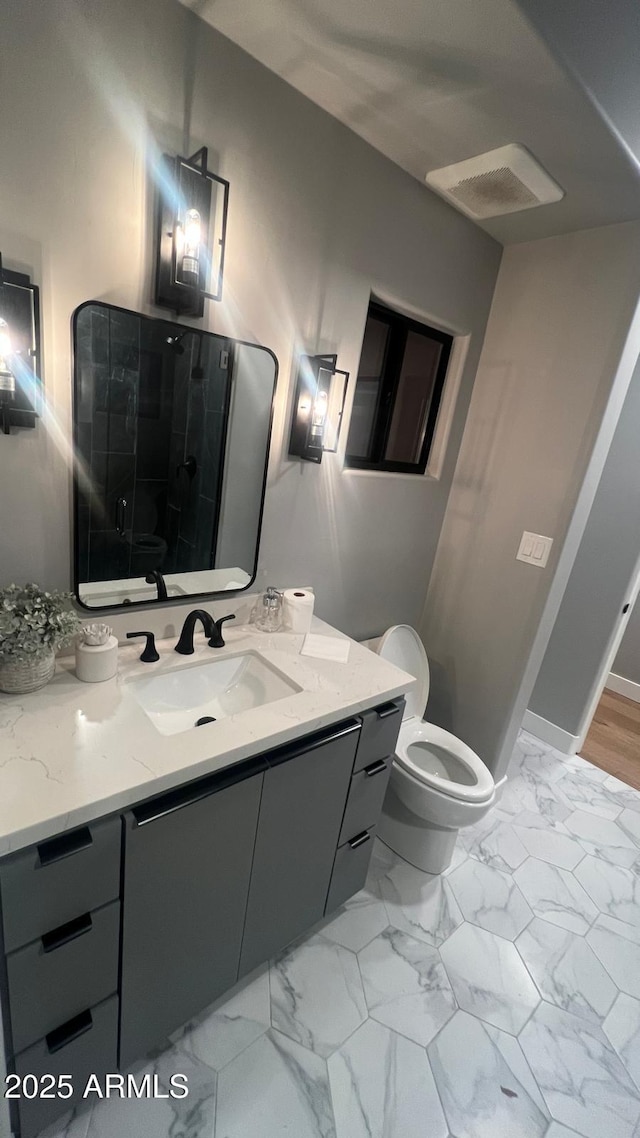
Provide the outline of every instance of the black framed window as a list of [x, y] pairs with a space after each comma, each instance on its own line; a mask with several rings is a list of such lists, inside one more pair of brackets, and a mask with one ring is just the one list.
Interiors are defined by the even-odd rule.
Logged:
[[376, 302], [370, 302], [359, 366], [344, 463], [349, 467], [393, 472], [425, 474], [453, 342], [452, 336], [395, 312]]

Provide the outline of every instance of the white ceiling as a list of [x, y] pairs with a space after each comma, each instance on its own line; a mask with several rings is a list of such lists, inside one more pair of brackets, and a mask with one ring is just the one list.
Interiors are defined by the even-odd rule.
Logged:
[[482, 222], [482, 227], [504, 244], [640, 217], [640, 172], [585, 95], [560, 67], [511, 0], [240, 0], [180, 0], [184, 4], [423, 183], [426, 172], [515, 141], [525, 145], [567, 192], [562, 202]]

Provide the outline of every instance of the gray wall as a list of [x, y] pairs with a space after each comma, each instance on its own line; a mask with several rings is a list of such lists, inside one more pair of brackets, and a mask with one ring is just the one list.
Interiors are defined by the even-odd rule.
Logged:
[[[634, 583], [640, 551], [640, 365], [637, 363], [578, 552], [529, 704], [529, 710], [574, 736], [580, 735], [611, 646], [612, 638], [624, 604]], [[618, 658], [624, 668], [633, 659], [633, 632]], [[636, 642], [635, 674], [640, 681], [640, 644]]]
[[[464, 436], [420, 629], [433, 666], [429, 717], [467, 740], [499, 778], [504, 773], [520, 726], [586, 520], [640, 346], [640, 323], [633, 326], [633, 343], [627, 343], [640, 289], [640, 224], [629, 223], [511, 247], [505, 251]], [[545, 570], [514, 560], [523, 529], [554, 537], [552, 556]]]
[[[3, 88], [0, 140], [3, 215], [0, 244], [6, 265], [42, 263], [45, 382], [51, 402], [49, 418], [35, 430], [1, 440], [0, 482], [11, 490], [0, 497], [0, 533], [20, 538], [2, 543], [0, 579], [36, 579], [49, 586], [66, 586], [70, 578], [70, 379], [69, 318], [76, 305], [90, 297], [149, 312], [152, 198], [147, 168], [155, 147], [190, 153], [203, 144], [210, 146], [210, 164], [232, 183], [223, 305], [208, 305], [202, 327], [268, 345], [279, 357], [280, 371], [258, 585], [314, 584], [319, 614], [356, 635], [367, 635], [395, 621], [418, 621], [446, 503], [501, 254], [494, 241], [369, 146], [172, 0], [87, 0], [81, 6], [68, 0], [5, 0], [0, 41]], [[320, 467], [288, 461], [286, 454], [295, 352], [337, 350], [341, 366], [355, 374], [370, 290], [472, 338], [441, 480], [344, 474], [339, 456], [327, 456]]]
[[612, 668], [613, 673], [640, 685], [640, 602], [637, 600]]

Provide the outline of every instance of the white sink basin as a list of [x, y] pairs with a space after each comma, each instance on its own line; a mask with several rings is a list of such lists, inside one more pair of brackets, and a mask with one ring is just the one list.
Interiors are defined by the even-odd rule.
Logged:
[[198, 720], [208, 717], [217, 720], [274, 702], [300, 692], [302, 688], [290, 680], [257, 653], [250, 651], [238, 655], [221, 658], [129, 681], [135, 697], [158, 731], [165, 736], [190, 730], [198, 725]]

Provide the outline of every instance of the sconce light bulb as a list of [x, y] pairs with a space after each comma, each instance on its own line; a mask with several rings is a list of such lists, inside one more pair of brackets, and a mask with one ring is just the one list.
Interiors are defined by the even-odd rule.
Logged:
[[326, 392], [322, 391], [317, 394], [314, 405], [313, 416], [313, 420], [314, 424], [319, 426], [323, 425], [327, 413], [328, 401], [328, 397]]
[[199, 250], [201, 238], [201, 220], [200, 213], [194, 209], [189, 209], [186, 214], [184, 230], [184, 256], [199, 259]]
[[183, 284], [198, 285], [199, 279], [200, 246], [201, 240], [201, 217], [199, 211], [195, 209], [188, 209], [186, 213], [184, 223], [179, 229], [178, 255], [180, 267], [179, 277]]

